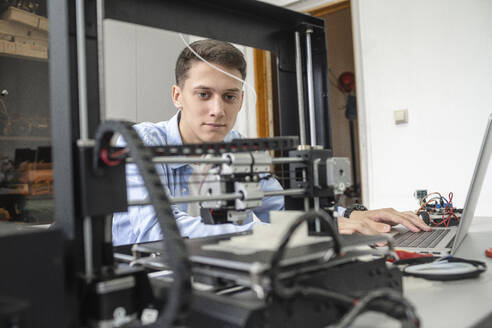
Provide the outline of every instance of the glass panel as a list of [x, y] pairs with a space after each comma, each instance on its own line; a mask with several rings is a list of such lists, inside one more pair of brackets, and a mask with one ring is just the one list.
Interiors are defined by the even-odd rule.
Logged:
[[30, 224], [51, 223], [53, 219], [53, 177], [51, 159], [51, 134], [48, 77], [48, 21], [46, 17], [46, 1], [33, 0], [23, 1], [2, 0], [0, 4], [0, 221], [16, 221]]
[[[201, 122], [216, 104], [215, 100], [208, 103], [195, 101], [199, 92], [192, 92], [193, 88], [202, 89], [214, 97], [224, 90], [239, 88], [241, 84], [222, 74], [212, 74], [213, 78], [207, 78], [211, 69], [203, 65], [205, 74], [194, 77], [188, 76], [200, 62], [193, 62], [184, 80], [193, 81], [182, 84], [183, 105], [176, 106], [172, 99], [172, 89], [176, 82], [175, 67], [179, 56], [187, 44], [203, 39], [194, 35], [181, 35], [175, 32], [107, 19], [104, 23], [105, 89], [106, 119], [123, 119], [135, 122], [153, 122], [161, 127], [177, 113], [177, 106], [190, 113], [188, 122]], [[235, 121], [234, 129], [246, 137], [254, 138], [258, 136], [257, 123], [261, 122], [264, 127], [262, 137], [273, 134], [274, 92], [271, 87], [273, 79], [271, 70], [265, 74], [258, 95], [255, 94], [255, 53], [258, 49], [237, 44], [236, 48], [241, 51], [247, 64], [245, 80], [250, 87], [244, 86], [244, 96], [242, 104], [235, 102], [227, 103], [229, 113], [233, 113], [240, 108]], [[172, 196], [198, 195], [207, 175], [202, 172], [204, 168], [197, 165], [193, 167], [194, 176], [189, 178], [183, 176], [191, 171], [182, 169], [174, 171], [173, 178], [164, 178]], [[115, 216], [113, 222], [118, 227], [112, 241], [117, 245], [136, 242], [123, 230], [133, 225], [143, 231], [149, 218], [140, 217], [135, 220], [129, 217], [129, 215], [120, 213]], [[217, 234], [220, 228], [193, 224], [195, 228], [183, 224], [182, 227], [192, 234], [197, 235]], [[160, 129], [158, 140], [169, 139], [174, 144], [181, 134], [175, 123], [172, 127]], [[177, 206], [190, 215], [196, 217], [200, 215], [200, 208], [196, 202]], [[133, 181], [127, 184], [134, 201], [142, 195]], [[263, 68], [270, 67], [271, 61], [269, 52], [263, 51]], [[261, 119], [257, 120], [257, 102], [262, 111]], [[258, 212], [266, 219], [267, 215], [265, 207]], [[157, 236], [143, 236], [145, 241], [150, 241]], [[208, 137], [206, 130], [202, 130], [202, 136]], [[221, 65], [209, 58], [216, 67]], [[221, 67], [229, 70], [232, 67]], [[227, 119], [235, 117], [231, 114]], [[188, 86], [190, 82], [194, 87]]]

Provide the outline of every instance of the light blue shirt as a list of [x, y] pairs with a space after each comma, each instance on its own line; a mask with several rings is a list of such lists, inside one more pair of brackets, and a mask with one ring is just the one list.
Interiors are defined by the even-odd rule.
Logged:
[[[131, 206], [127, 212], [115, 213], [113, 217], [112, 235], [114, 245], [131, 244], [163, 239], [163, 235], [159, 224], [152, 206]], [[243, 225], [230, 224], [210, 225], [202, 223], [200, 216], [194, 217], [187, 214], [188, 204], [177, 204], [171, 206], [182, 236], [193, 238], [245, 231], [251, 229], [254, 223], [251, 212]], [[147, 146], [173, 145], [183, 145], [178, 126], [180, 111], [168, 121], [156, 123], [145, 122], [133, 126]], [[156, 169], [168, 194], [173, 197], [185, 196], [189, 195], [188, 181], [193, 170], [189, 164], [157, 164]], [[127, 164], [126, 170], [128, 199], [132, 201], [147, 199], [147, 192], [142, 179], [135, 164]], [[254, 210], [255, 215], [263, 222], [269, 222], [269, 211], [274, 210], [284, 210], [284, 196], [275, 196], [264, 198], [261, 206]], [[277, 180], [273, 178], [260, 180], [263, 191], [282, 190], [281, 186]], [[237, 131], [231, 130], [223, 141], [230, 141], [241, 136]]]

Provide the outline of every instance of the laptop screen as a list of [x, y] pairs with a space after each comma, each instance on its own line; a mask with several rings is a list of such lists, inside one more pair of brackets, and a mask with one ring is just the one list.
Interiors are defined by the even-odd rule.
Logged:
[[475, 168], [464, 206], [463, 214], [453, 246], [451, 253], [453, 256], [461, 244], [469, 229], [469, 227], [474, 216], [476, 207], [480, 193], [486, 174], [492, 151], [492, 133], [491, 129], [492, 121], [492, 114], [490, 114], [488, 120], [484, 136]]

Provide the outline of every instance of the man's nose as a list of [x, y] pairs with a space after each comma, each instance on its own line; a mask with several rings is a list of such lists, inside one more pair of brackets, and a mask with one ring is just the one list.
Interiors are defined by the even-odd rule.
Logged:
[[210, 114], [215, 117], [223, 117], [225, 114], [225, 104], [223, 99], [219, 96], [214, 96], [210, 104]]

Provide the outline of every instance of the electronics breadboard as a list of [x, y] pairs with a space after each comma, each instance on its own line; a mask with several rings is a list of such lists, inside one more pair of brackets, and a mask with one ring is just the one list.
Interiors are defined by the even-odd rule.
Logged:
[[433, 192], [427, 195], [427, 190], [417, 190], [414, 195], [419, 201], [420, 206], [416, 213], [420, 217], [424, 220], [424, 222], [430, 226], [439, 226], [443, 227], [456, 226], [459, 224], [463, 212], [463, 208], [455, 208], [453, 205], [453, 192], [449, 193], [448, 197], [443, 197], [439, 192]]

